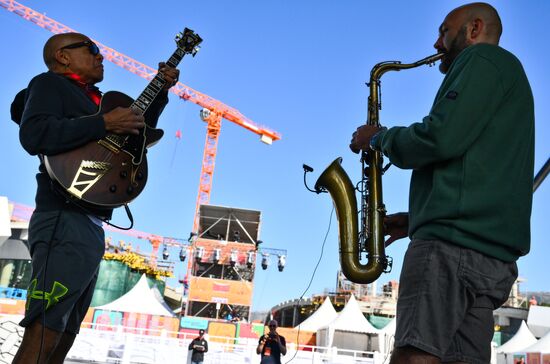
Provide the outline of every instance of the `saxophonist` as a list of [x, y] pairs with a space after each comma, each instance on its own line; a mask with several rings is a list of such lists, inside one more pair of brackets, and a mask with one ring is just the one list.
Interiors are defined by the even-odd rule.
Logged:
[[429, 113], [423, 120], [406, 127], [383, 128], [371, 125], [360, 126], [353, 134], [350, 147], [355, 152], [371, 149], [382, 152], [397, 168], [412, 169], [409, 196], [409, 212], [386, 216], [385, 224], [386, 245], [408, 235], [411, 241], [406, 252], [400, 278], [400, 288], [397, 306], [397, 326], [391, 363], [489, 363], [491, 354], [490, 344], [494, 333], [493, 311], [505, 302], [518, 275], [516, 260], [530, 250], [530, 225], [534, 164], [534, 104], [530, 86], [520, 61], [511, 53], [498, 45], [502, 30], [501, 20], [495, 8], [485, 3], [471, 3], [452, 10], [439, 27], [439, 35], [434, 46], [443, 56], [439, 68], [445, 76]]

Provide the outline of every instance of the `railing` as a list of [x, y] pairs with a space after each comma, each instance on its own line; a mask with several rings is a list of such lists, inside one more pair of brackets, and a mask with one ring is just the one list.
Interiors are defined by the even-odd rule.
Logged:
[[[67, 357], [66, 363], [77, 363], [156, 364], [189, 363], [191, 353], [188, 349], [189, 344], [197, 334], [172, 332], [164, 330], [152, 330], [129, 327], [94, 324], [94, 328], [81, 328], [80, 333], [77, 337]], [[282, 357], [282, 363], [301, 364], [384, 364], [386, 359], [381, 353], [339, 349], [335, 348], [300, 345], [300, 350], [296, 350], [296, 344], [287, 342], [287, 355]], [[256, 354], [258, 338], [238, 338], [238, 344], [235, 337], [222, 337], [207, 335], [209, 349], [205, 356], [204, 364], [260, 364], [260, 356]], [[0, 318], [0, 346], [3, 350], [0, 354], [0, 363], [10, 363], [21, 342], [23, 334], [23, 329], [17, 325], [21, 317], [7, 315]]]
[[[66, 359], [82, 362], [117, 363], [117, 364], [136, 363], [164, 364], [173, 362], [186, 363], [190, 360], [189, 344], [196, 334], [171, 332], [164, 330], [156, 330], [138, 329], [131, 327], [100, 325], [94, 325], [95, 329], [83, 327]], [[301, 350], [296, 351], [296, 345], [292, 343], [287, 343], [287, 354], [283, 357], [282, 363], [290, 362], [294, 364], [309, 363], [313, 364], [320, 363], [348, 364], [346, 363], [379, 364], [383, 363], [383, 357], [379, 353], [348, 350], [324, 347], [299, 345]], [[260, 356], [256, 354], [257, 339], [238, 338], [238, 345], [235, 338], [208, 335], [209, 351], [205, 355], [204, 364], [240, 364], [244, 363], [255, 364], [260, 363]]]

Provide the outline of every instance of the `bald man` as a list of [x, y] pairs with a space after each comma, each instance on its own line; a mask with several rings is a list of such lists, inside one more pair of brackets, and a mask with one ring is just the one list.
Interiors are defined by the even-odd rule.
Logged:
[[439, 69], [445, 76], [429, 114], [423, 120], [406, 127], [381, 128], [368, 125], [360, 126], [352, 136], [350, 147], [355, 153], [360, 150], [381, 152], [397, 167], [412, 170], [408, 213], [389, 215], [385, 220], [386, 245], [408, 235], [411, 240], [405, 256], [400, 278], [395, 345], [391, 363], [490, 363], [491, 343], [494, 332], [493, 311], [505, 302], [517, 277], [517, 259], [530, 251], [530, 218], [532, 198], [534, 163], [534, 104], [530, 85], [520, 62], [515, 56], [498, 45], [502, 30], [501, 20], [496, 10], [487, 3], [472, 3], [455, 9], [448, 14], [439, 28], [439, 36], [434, 46], [443, 56]]
[[[100, 262], [104, 252], [104, 234], [101, 221], [111, 218], [112, 209], [91, 209], [83, 210], [72, 204], [54, 189], [41, 157], [37, 179], [36, 208], [29, 223], [29, 243], [32, 260], [32, 274], [27, 296], [25, 316], [20, 324], [25, 330], [22, 343], [12, 363], [62, 363], [72, 345], [92, 298]], [[108, 133], [125, 134], [137, 134], [145, 125], [143, 115], [133, 109], [118, 107], [107, 113], [97, 113], [102, 92], [94, 85], [103, 80], [103, 58], [97, 46], [87, 36], [76, 33], [53, 35], [44, 45], [43, 56], [48, 71], [33, 78], [25, 92], [19, 93], [12, 106], [12, 118], [20, 124], [20, 141], [25, 150], [32, 155], [52, 155], [65, 152], [102, 138]], [[160, 62], [159, 69], [167, 83], [144, 115], [154, 128], [167, 101], [167, 90], [176, 83], [179, 71]]]

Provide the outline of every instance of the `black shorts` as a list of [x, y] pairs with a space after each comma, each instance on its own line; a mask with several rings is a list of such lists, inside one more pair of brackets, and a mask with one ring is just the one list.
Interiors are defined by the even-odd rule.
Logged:
[[19, 325], [26, 327], [38, 319], [41, 324], [45, 319], [45, 327], [55, 331], [77, 334], [91, 301], [97, 277], [100, 262], [104, 253], [104, 232], [102, 228], [91, 221], [89, 217], [81, 213], [70, 211], [54, 211], [50, 212], [36, 212], [32, 215], [29, 226], [29, 243], [32, 260], [32, 273], [30, 285], [28, 289], [25, 316]]
[[493, 310], [501, 306], [508, 299], [511, 288], [517, 277], [517, 266], [515, 262], [505, 262], [482, 254], [473, 250], [442, 241], [413, 239], [406, 252], [400, 278], [399, 294], [397, 307], [395, 347], [412, 346], [441, 358], [442, 362], [462, 361], [470, 363], [489, 363], [491, 356], [491, 343], [494, 332]]

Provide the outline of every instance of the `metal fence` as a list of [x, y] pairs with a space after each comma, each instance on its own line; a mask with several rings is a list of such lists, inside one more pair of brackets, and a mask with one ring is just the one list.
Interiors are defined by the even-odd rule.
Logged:
[[[190, 363], [190, 352], [188, 348], [191, 341], [196, 335], [179, 333], [180, 338], [172, 337], [174, 333], [161, 331], [144, 333], [132, 333], [136, 328], [125, 328], [119, 325], [114, 332], [105, 330], [114, 328], [94, 329], [82, 329], [67, 357], [71, 362], [126, 364], [134, 363], [149, 364]], [[306, 363], [317, 364], [349, 364], [353, 363], [370, 364], [380, 364], [384, 362], [383, 357], [378, 353], [312, 346], [300, 346], [300, 350], [296, 350], [296, 345], [288, 343], [286, 356], [282, 357], [282, 363], [302, 364]], [[205, 355], [204, 364], [240, 364], [244, 363], [255, 364], [260, 364], [260, 356], [256, 354], [257, 339], [239, 339], [239, 344], [235, 343], [235, 338], [209, 336], [205, 336], [209, 343], [209, 351]]]

